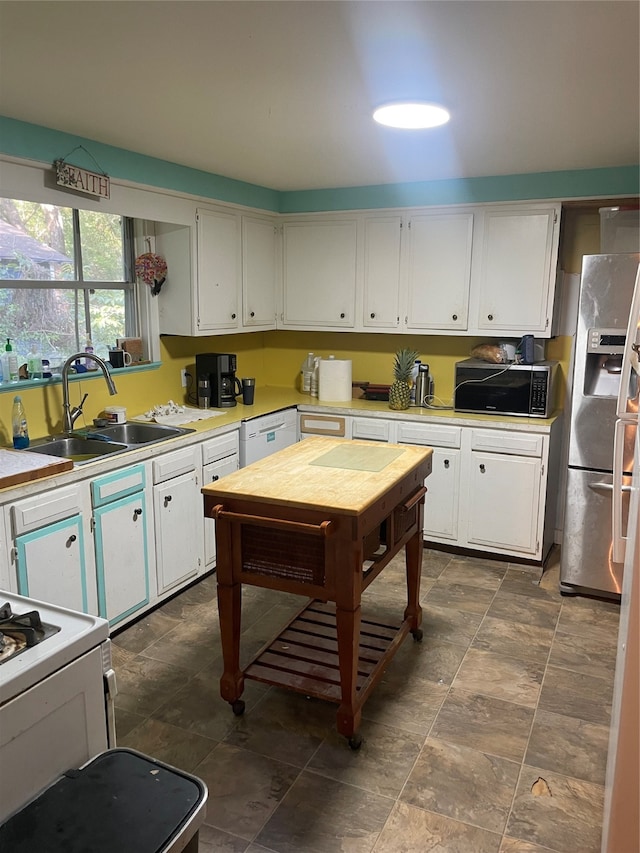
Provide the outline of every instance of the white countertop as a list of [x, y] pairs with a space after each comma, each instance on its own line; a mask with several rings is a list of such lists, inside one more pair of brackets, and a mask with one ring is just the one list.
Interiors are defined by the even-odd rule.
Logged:
[[414, 407], [401, 411], [389, 410], [388, 403], [355, 399], [339, 403], [321, 402], [315, 398], [288, 388], [265, 386], [256, 388], [255, 403], [249, 407], [240, 403], [235, 407], [223, 410], [220, 416], [187, 424], [194, 432], [123, 453], [98, 458], [94, 461], [76, 466], [70, 471], [0, 490], [0, 504], [8, 503], [20, 498], [96, 476], [124, 467], [142, 462], [159, 454], [214, 438], [239, 428], [241, 422], [287, 408], [296, 407], [303, 413], [324, 413], [348, 416], [363, 416], [403, 421], [412, 421], [503, 429], [521, 432], [549, 433], [553, 424], [563, 413], [558, 411], [549, 419], [466, 414], [445, 410], [437, 410]]

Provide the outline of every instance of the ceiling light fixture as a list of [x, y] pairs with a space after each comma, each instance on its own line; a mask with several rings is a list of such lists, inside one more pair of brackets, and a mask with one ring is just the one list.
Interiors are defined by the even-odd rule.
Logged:
[[449, 112], [443, 107], [433, 103], [417, 102], [398, 102], [384, 105], [379, 107], [374, 111], [373, 116], [375, 121], [386, 126], [405, 129], [424, 129], [439, 126], [448, 122], [450, 118]]

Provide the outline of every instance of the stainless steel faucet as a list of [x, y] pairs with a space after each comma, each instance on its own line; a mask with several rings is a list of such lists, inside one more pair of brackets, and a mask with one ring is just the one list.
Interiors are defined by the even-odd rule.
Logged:
[[65, 432], [72, 432], [75, 420], [79, 417], [82, 412], [82, 407], [87, 396], [86, 393], [79, 406], [71, 408], [69, 401], [69, 370], [72, 364], [81, 359], [89, 359], [95, 362], [100, 368], [104, 375], [110, 395], [115, 395], [117, 391], [106, 362], [101, 358], [93, 353], [85, 352], [79, 352], [69, 357], [64, 363], [61, 374], [63, 394], [63, 423]]

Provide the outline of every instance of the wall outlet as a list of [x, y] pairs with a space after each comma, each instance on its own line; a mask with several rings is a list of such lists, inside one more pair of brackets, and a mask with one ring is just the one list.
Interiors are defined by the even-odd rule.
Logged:
[[183, 387], [187, 387], [187, 370], [185, 369], [181, 369], [181, 386]]

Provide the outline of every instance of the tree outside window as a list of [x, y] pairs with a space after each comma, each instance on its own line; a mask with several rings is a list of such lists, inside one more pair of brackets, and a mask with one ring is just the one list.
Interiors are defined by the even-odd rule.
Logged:
[[117, 215], [4, 198], [0, 198], [0, 336], [12, 339], [14, 350], [23, 358], [31, 351], [58, 363], [74, 352], [83, 350], [89, 338], [96, 353], [105, 357], [118, 338], [137, 334], [133, 264], [132, 220]]

